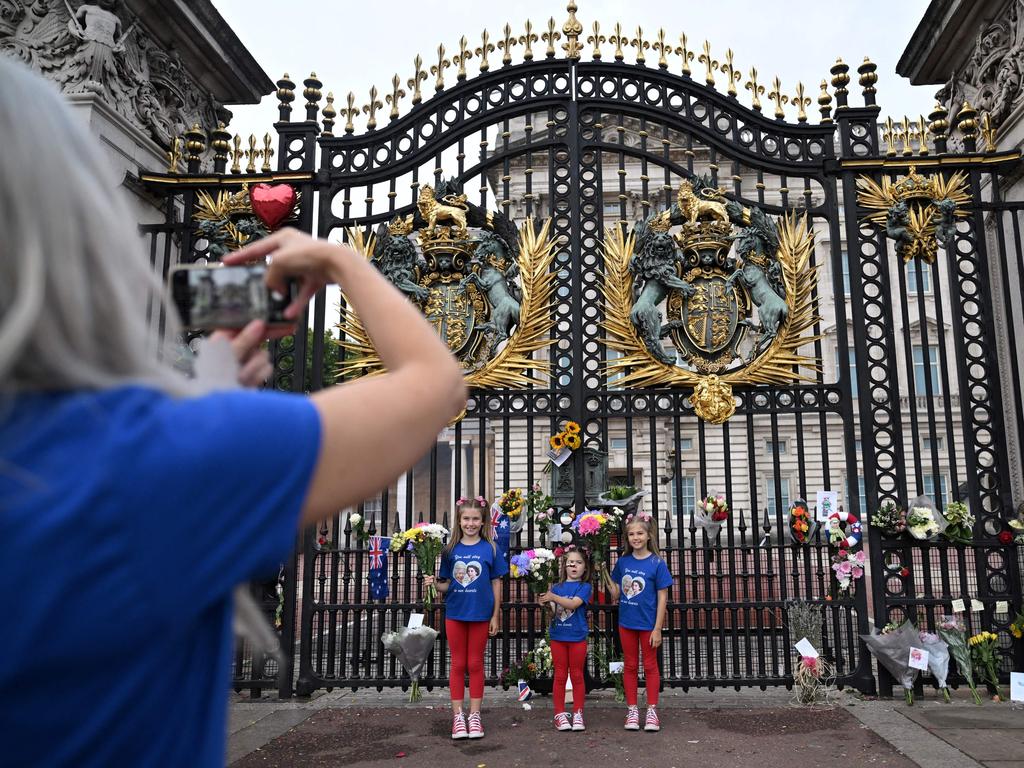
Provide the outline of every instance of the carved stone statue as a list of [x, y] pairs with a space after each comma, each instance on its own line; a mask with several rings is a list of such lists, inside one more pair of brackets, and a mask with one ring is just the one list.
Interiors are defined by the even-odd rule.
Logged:
[[491, 320], [479, 325], [479, 330], [490, 335], [490, 354], [494, 354], [500, 344], [508, 339], [520, 319], [522, 293], [515, 279], [519, 272], [515, 259], [510, 257], [507, 246], [501, 237], [493, 233], [485, 233], [480, 239], [471, 263], [479, 268], [479, 272], [471, 272], [461, 281], [460, 288], [464, 290], [470, 284], [477, 286], [485, 293], [491, 306]]
[[953, 245], [955, 238], [956, 231], [955, 222], [955, 214], [957, 209], [957, 205], [955, 201], [948, 198], [938, 200], [933, 200], [933, 205], [939, 210], [940, 216], [939, 220], [935, 226], [935, 237], [939, 244], [948, 249]]
[[406, 235], [411, 229], [411, 223], [402, 222], [391, 227], [383, 223], [377, 230], [377, 244], [371, 261], [385, 277], [401, 291], [415, 301], [424, 302], [430, 293], [427, 289], [417, 284], [416, 268], [425, 266], [413, 243]]
[[68, 23], [69, 32], [81, 41], [81, 46], [71, 59], [67, 75], [69, 85], [76, 86], [80, 85], [88, 89], [111, 87], [119, 87], [118, 57], [124, 54], [125, 48], [124, 43], [125, 33], [122, 29], [120, 20], [114, 11], [116, 4], [115, 0], [99, 0], [99, 4], [86, 3], [80, 6]]
[[889, 209], [886, 220], [886, 235], [893, 240], [897, 255], [905, 261], [909, 260], [905, 251], [914, 244], [914, 238], [909, 229], [910, 224], [908, 204], [904, 201], [897, 201]]

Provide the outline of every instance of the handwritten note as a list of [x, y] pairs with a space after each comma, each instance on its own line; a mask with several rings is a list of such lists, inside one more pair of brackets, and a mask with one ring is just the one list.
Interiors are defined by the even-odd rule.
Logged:
[[997, 601], [996, 606], [995, 612], [998, 614], [1009, 614], [1009, 602], [1005, 600], [1000, 600], [1002, 601]]
[[838, 511], [838, 491], [819, 490], [816, 495], [816, 520], [820, 522], [828, 522], [830, 516]]
[[965, 601], [962, 599], [952, 599], [952, 611], [955, 613], [962, 613], [966, 611]]
[[928, 666], [929, 652], [926, 650], [914, 647], [910, 647], [908, 666], [911, 668], [921, 670], [927, 670]]
[[423, 625], [424, 614], [420, 613], [412, 613], [409, 618], [408, 625], [407, 625], [409, 629], [415, 628], [419, 627]]
[[985, 607], [983, 602], [977, 599], [971, 599], [971, 612], [983, 612]]
[[802, 657], [813, 658], [818, 658], [819, 654], [810, 641], [805, 637], [795, 644], [796, 650], [800, 653]]

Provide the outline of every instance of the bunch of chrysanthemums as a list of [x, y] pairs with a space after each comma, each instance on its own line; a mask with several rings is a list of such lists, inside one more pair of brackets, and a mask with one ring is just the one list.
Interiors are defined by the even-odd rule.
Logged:
[[548, 591], [552, 583], [558, 581], [558, 561], [554, 553], [550, 549], [540, 548], [533, 548], [512, 556], [510, 560], [510, 575], [514, 578], [522, 578], [526, 580], [528, 585], [533, 592], [540, 593]]
[[866, 553], [862, 549], [854, 553], [842, 547], [832, 558], [832, 567], [840, 591], [846, 591], [850, 589], [852, 582], [863, 577], [866, 560]]
[[[435, 566], [449, 532], [445, 527], [435, 523], [420, 523], [407, 530], [392, 534], [390, 548], [395, 553], [411, 552], [415, 555], [421, 575], [435, 575]], [[430, 610], [437, 593], [435, 585], [431, 584], [427, 588], [424, 599], [425, 609]]]
[[575, 532], [592, 554], [595, 564], [600, 567], [608, 562], [611, 537], [617, 534], [621, 526], [623, 512], [618, 506], [599, 510], [587, 510], [583, 513], [575, 517], [570, 526]]

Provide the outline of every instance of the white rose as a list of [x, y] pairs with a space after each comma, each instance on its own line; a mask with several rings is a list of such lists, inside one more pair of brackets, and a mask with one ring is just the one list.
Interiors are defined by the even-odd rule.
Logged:
[[362, 516], [357, 513], [355, 513], [350, 516], [350, 521], [351, 525], [355, 526], [359, 525], [362, 521]]

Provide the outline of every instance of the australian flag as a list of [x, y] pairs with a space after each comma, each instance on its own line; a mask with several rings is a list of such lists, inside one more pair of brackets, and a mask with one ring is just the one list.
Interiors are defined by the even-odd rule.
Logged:
[[388, 597], [387, 564], [390, 538], [372, 535], [369, 539], [369, 590], [371, 598], [375, 600], [382, 600]]
[[511, 535], [509, 518], [501, 510], [496, 502], [491, 508], [491, 521], [493, 537], [498, 550], [507, 563], [509, 560], [510, 538]]

